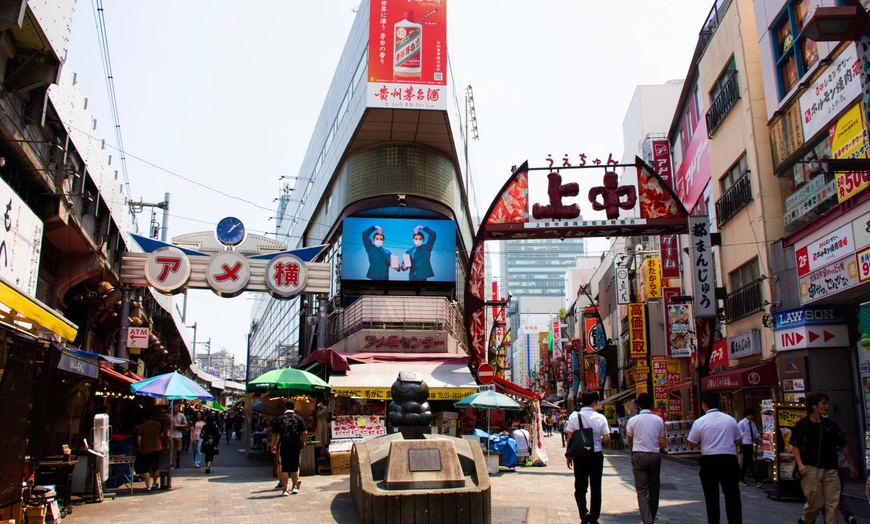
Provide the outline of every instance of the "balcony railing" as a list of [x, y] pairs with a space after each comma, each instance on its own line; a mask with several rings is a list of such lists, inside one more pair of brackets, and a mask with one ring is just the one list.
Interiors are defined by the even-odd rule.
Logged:
[[705, 50], [722, 21], [728, 8], [731, 4], [733, 0], [715, 0], [712, 8], [699, 34], [699, 40]]
[[734, 183], [716, 203], [717, 221], [717, 225], [720, 227], [733, 217], [737, 212], [748, 204], [753, 198], [751, 184], [748, 170], [744, 175]]
[[337, 310], [330, 314], [328, 322], [327, 343], [332, 344], [363, 329], [406, 330], [433, 330], [446, 331], [461, 341], [465, 339], [461, 308], [457, 305], [442, 297], [376, 296], [361, 297], [343, 310]]
[[743, 287], [728, 295], [726, 299], [726, 322], [729, 323], [748, 316], [762, 310], [763, 305], [762, 288], [762, 280], [759, 279]]
[[706, 114], [708, 133], [708, 137], [711, 139], [715, 131], [730, 110], [740, 98], [737, 71], [732, 71], [729, 75], [721, 91], [713, 102], [711, 108]]

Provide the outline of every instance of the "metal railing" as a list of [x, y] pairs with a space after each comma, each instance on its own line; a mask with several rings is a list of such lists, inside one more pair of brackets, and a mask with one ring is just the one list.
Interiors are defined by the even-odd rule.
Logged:
[[715, 0], [712, 8], [698, 36], [704, 50], [714, 35], [733, 0]]
[[737, 71], [731, 71], [722, 89], [712, 104], [711, 108], [706, 114], [708, 133], [708, 137], [711, 139], [715, 131], [724, 119], [727, 114], [740, 98]]
[[442, 330], [446, 331], [461, 341], [465, 339], [461, 308], [444, 297], [421, 297], [399, 296], [375, 297], [370, 296], [360, 298], [346, 308], [333, 311], [329, 316], [327, 331], [327, 343], [332, 344], [363, 329], [408, 330]]
[[726, 324], [748, 316], [762, 310], [763, 306], [762, 284], [762, 280], [758, 279], [728, 295], [726, 299]]
[[734, 183], [716, 203], [717, 219], [717, 226], [720, 227], [733, 217], [737, 212], [748, 204], [753, 199], [749, 171], [747, 171]]

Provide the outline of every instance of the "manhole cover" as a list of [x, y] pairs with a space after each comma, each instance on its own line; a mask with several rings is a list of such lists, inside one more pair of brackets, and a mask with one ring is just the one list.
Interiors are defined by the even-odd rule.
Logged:
[[528, 516], [528, 508], [504, 508], [492, 507], [492, 521], [504, 524], [526, 523]]

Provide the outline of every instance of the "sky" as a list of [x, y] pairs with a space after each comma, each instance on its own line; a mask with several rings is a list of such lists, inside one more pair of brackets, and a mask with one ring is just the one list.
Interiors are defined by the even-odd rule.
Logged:
[[[359, 1], [213, 0], [118, 0], [111, 2], [78, 0], [74, 14], [65, 69], [73, 72], [97, 121], [97, 130], [112, 148], [116, 146], [96, 21], [98, 6], [102, 9], [132, 199], [158, 203], [170, 192], [169, 237], [212, 229], [220, 219], [231, 214], [242, 219], [250, 233], [274, 232], [274, 216], [281, 176], [297, 175], [357, 9]], [[622, 157], [622, 121], [637, 85], [660, 84], [685, 77], [699, 32], [714, 1], [684, 0], [628, 0], [624, 2], [580, 0], [473, 0], [444, 0], [448, 15], [448, 51], [458, 90], [472, 85], [480, 140], [469, 143], [476, 212], [484, 213], [515, 165], [545, 166], [546, 156]], [[197, 324], [197, 341], [211, 340], [212, 352], [226, 348], [244, 363], [253, 296], [247, 293], [232, 299], [221, 298], [207, 290], [190, 291], [186, 309], [186, 325]], [[147, 208], [138, 218], [140, 234], [146, 234], [151, 215]]]

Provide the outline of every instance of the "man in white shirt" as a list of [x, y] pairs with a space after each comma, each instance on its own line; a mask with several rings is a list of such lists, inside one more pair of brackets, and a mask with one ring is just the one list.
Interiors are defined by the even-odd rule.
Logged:
[[740, 484], [748, 486], [749, 484], [744, 480], [748, 471], [752, 477], [756, 481], [758, 488], [762, 484], [759, 480], [755, 462], [754, 445], [756, 441], [761, 441], [761, 436], [754, 421], [756, 412], [753, 408], [748, 408], [744, 410], [744, 418], [737, 424], [741, 431], [741, 453], [743, 461], [740, 476]]
[[738, 481], [740, 472], [736, 449], [741, 445], [741, 433], [736, 420], [732, 417], [719, 411], [719, 399], [715, 393], [707, 392], [702, 395], [702, 404], [705, 414], [693, 423], [688, 439], [691, 448], [701, 447], [700, 471], [699, 475], [705, 498], [708, 524], [720, 524], [719, 484], [724, 495], [727, 520], [729, 524], [742, 524], [742, 507]]
[[[581, 419], [584, 428], [592, 428], [594, 439], [593, 457], [589, 458], [567, 458], [567, 467], [574, 470], [575, 498], [581, 518], [581, 524], [596, 524], [601, 512], [603, 463], [602, 443], [607, 443], [610, 439], [610, 429], [605, 417], [597, 411], [599, 403], [599, 393], [586, 391], [582, 396], [581, 400], [582, 410], [571, 414], [566, 427], [567, 435], [567, 449], [571, 449], [571, 443], [574, 433], [581, 429]], [[591, 497], [590, 506], [587, 511], [586, 498], [587, 489], [591, 487]]]
[[520, 427], [513, 430], [511, 436], [516, 443], [516, 453], [518, 458], [527, 459], [530, 455], [530, 436], [528, 431]]
[[640, 514], [643, 524], [653, 524], [659, 505], [660, 489], [661, 452], [666, 446], [666, 437], [664, 421], [660, 416], [651, 413], [654, 399], [647, 393], [641, 393], [636, 400], [636, 404], [641, 410], [638, 414], [630, 418], [627, 424], [627, 444], [631, 452], [631, 460]]
[[[175, 468], [180, 468], [180, 458], [182, 446], [182, 433], [187, 427], [188, 422], [185, 416], [182, 412], [182, 406], [177, 403], [174, 406], [174, 412], [171, 421], [172, 422], [170, 430], [171, 448], [175, 453]], [[172, 467], [172, 458], [170, 454], [170, 467]]]

